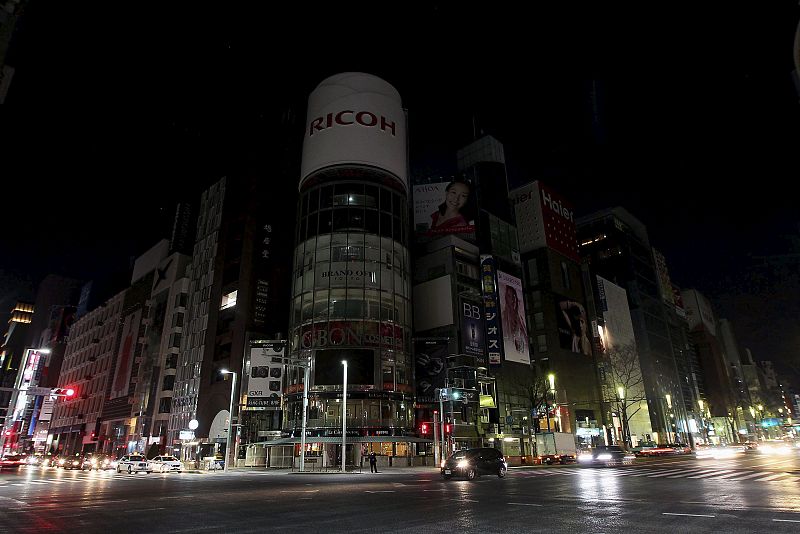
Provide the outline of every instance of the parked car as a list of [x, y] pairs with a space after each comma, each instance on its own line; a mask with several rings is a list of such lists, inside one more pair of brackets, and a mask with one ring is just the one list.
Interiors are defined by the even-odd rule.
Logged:
[[149, 473], [152, 471], [145, 456], [139, 453], [126, 455], [119, 459], [116, 469], [117, 473], [126, 472], [130, 474], [136, 472], [144, 471], [144, 472]]
[[503, 455], [497, 449], [491, 448], [477, 448], [473, 449], [467, 449], [455, 452], [446, 460], [442, 462], [441, 469], [441, 476], [446, 479], [456, 476], [463, 476], [472, 481], [481, 474], [492, 474], [496, 475], [500, 478], [504, 478], [507, 473], [508, 465]]
[[180, 473], [183, 467], [180, 461], [173, 456], [165, 455], [157, 456], [149, 461], [151, 471], [165, 472], [176, 471]]
[[578, 458], [579, 465], [603, 465], [607, 466], [622, 465], [629, 465], [633, 463], [636, 455], [624, 450], [619, 445], [611, 445], [607, 446], [598, 446], [591, 450], [581, 453]]

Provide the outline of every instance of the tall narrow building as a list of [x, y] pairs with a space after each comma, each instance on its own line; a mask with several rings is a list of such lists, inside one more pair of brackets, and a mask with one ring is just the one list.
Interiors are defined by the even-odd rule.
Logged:
[[[284, 425], [285, 442], [298, 443], [302, 421], [302, 390], [308, 387], [309, 405], [307, 425], [308, 455], [317, 455], [326, 466], [342, 460], [341, 442], [329, 443], [333, 437], [342, 437], [342, 417], [347, 419], [348, 446], [344, 456], [348, 464], [359, 461], [360, 455], [370, 446], [384, 459], [409, 456], [409, 438], [402, 437], [412, 428], [411, 304], [408, 241], [406, 118], [398, 91], [387, 82], [369, 74], [351, 72], [334, 75], [322, 81], [309, 97], [299, 190], [300, 194], [293, 265], [289, 357], [313, 364], [309, 383], [304, 385], [302, 369], [291, 366], [286, 397]], [[347, 412], [343, 412], [343, 361], [347, 362]]]

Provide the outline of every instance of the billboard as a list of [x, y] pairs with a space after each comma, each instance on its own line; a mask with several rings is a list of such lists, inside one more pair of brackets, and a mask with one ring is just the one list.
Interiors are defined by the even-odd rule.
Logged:
[[500, 312], [498, 302], [498, 296], [496, 284], [495, 268], [494, 257], [487, 255], [481, 255], [481, 267], [480, 280], [484, 306], [485, 326], [488, 362], [491, 365], [500, 365], [503, 352], [503, 342], [500, 331]]
[[130, 381], [135, 349], [137, 341], [141, 315], [141, 308], [134, 313], [126, 316], [124, 322], [121, 337], [120, 347], [118, 353], [115, 371], [111, 389], [109, 399], [114, 399], [128, 395]]
[[505, 360], [526, 364], [530, 364], [530, 360], [524, 303], [522, 295], [522, 284], [520, 279], [501, 271], [497, 271], [498, 288]]
[[577, 231], [574, 216], [574, 208], [566, 199], [540, 182], [536, 181], [512, 192], [511, 197], [515, 212], [520, 250], [523, 253], [546, 246], [577, 262], [581, 261], [578, 251]]
[[446, 386], [447, 371], [448, 339], [415, 339], [415, 373], [417, 402], [430, 403], [438, 401], [435, 390]]
[[557, 307], [556, 311], [559, 339], [559, 344], [562, 349], [568, 350], [574, 353], [591, 356], [591, 342], [587, 318], [585, 309], [583, 305], [575, 301], [564, 299], [556, 303]]
[[477, 215], [477, 203], [472, 182], [461, 180], [454, 180], [449, 182], [441, 182], [418, 185], [413, 187], [414, 223], [415, 232], [419, 236], [433, 237], [442, 235], [455, 234], [467, 239], [475, 239], [475, 227]]
[[283, 357], [285, 353], [285, 341], [277, 341], [250, 347], [250, 365], [247, 377], [247, 407], [280, 408], [283, 388], [284, 372]]
[[465, 299], [460, 299], [461, 323], [461, 352], [468, 355], [476, 356], [478, 366], [484, 366], [488, 363], [486, 358], [485, 349], [485, 335], [482, 317], [482, 307], [480, 303], [476, 303]]
[[401, 97], [395, 88], [382, 79], [365, 73], [349, 72], [338, 74], [323, 80], [309, 96], [301, 166], [301, 187], [306, 179], [317, 171], [341, 165], [351, 166], [358, 165], [382, 169], [394, 175], [407, 187], [407, 157], [405, 113], [402, 107]]

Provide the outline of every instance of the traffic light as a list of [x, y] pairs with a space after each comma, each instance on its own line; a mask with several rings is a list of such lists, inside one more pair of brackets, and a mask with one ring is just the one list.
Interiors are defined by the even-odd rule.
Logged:
[[75, 390], [71, 388], [54, 388], [52, 391], [52, 395], [64, 397], [68, 398], [72, 398], [75, 394]]
[[432, 431], [433, 427], [432, 423], [428, 422], [422, 422], [420, 425], [420, 434], [425, 435], [430, 434]]
[[451, 434], [452, 432], [452, 424], [450, 423], [446, 423], [445, 426], [445, 434]]
[[7, 437], [12, 435], [12, 431], [11, 430], [7, 430], [6, 429], [5, 434]]

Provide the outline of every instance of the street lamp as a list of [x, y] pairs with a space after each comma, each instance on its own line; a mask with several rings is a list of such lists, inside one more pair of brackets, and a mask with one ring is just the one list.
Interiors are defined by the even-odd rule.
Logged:
[[627, 420], [627, 409], [625, 401], [625, 388], [622, 386], [618, 386], [617, 391], [620, 401], [620, 412], [622, 419], [622, 432], [623, 442], [627, 445], [625, 446], [630, 446], [630, 433]]
[[343, 380], [342, 425], [342, 472], [346, 473], [346, 419], [347, 411], [346, 407], [347, 385], [347, 377], [348, 365], [347, 360], [342, 360], [343, 367]]
[[236, 373], [228, 370], [223, 370], [219, 371], [224, 375], [229, 374], [233, 375], [230, 398], [229, 417], [228, 431], [226, 438], [226, 443], [225, 458], [223, 466], [224, 472], [227, 472], [229, 463], [228, 458], [230, 455], [230, 446], [233, 423], [233, 405], [235, 392], [236, 378]]
[[[547, 378], [548, 378], [550, 388], [549, 389], [553, 396], [554, 406], [556, 405], [555, 385], [555, 376], [553, 373], [549, 373]], [[550, 420], [549, 411], [549, 403], [548, 398], [546, 393], [545, 398], [546, 416], [548, 428], [548, 432], [551, 432]]]

